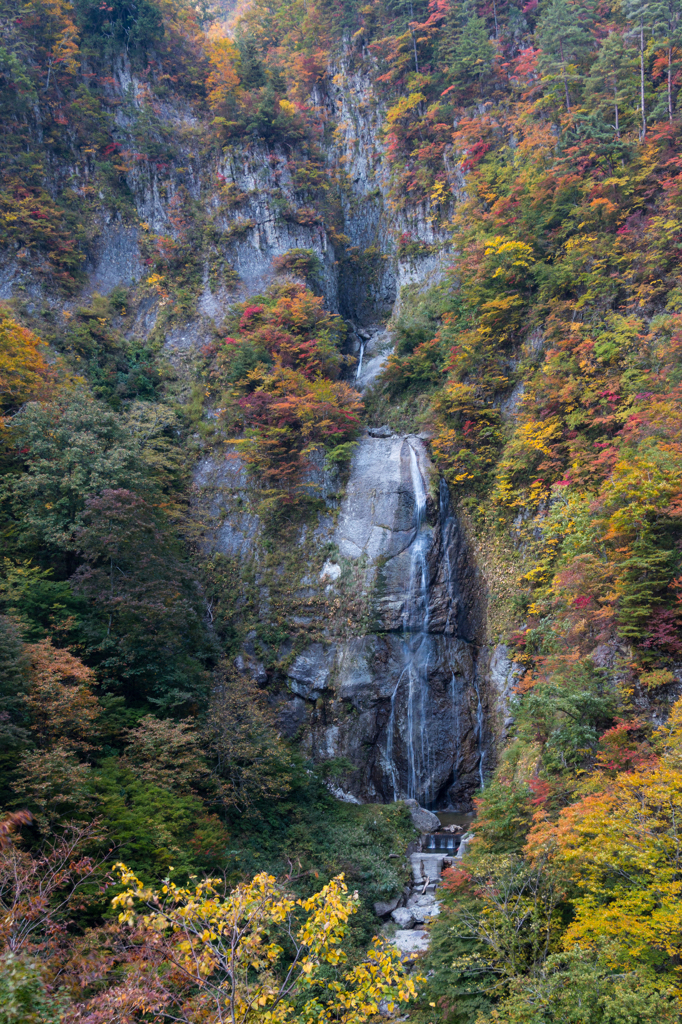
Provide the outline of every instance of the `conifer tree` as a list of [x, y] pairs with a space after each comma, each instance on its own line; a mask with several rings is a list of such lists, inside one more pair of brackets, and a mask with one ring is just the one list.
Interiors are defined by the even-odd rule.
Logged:
[[585, 82], [585, 93], [589, 103], [590, 112], [608, 119], [613, 118], [613, 127], [616, 138], [620, 139], [621, 135], [623, 109], [627, 102], [628, 84], [632, 82], [634, 67], [632, 56], [625, 44], [621, 33], [612, 30], [606, 38]]
[[635, 41], [639, 54], [640, 76], [640, 92], [641, 138], [645, 137], [647, 130], [647, 117], [645, 87], [646, 80], [645, 73], [645, 58], [647, 47], [647, 43], [659, 26], [665, 25], [667, 16], [667, 2], [658, 0], [625, 0], [624, 11], [626, 18], [631, 23], [631, 27], [627, 35]]
[[679, 64], [682, 41], [682, 0], [666, 0], [662, 5], [655, 5], [663, 8], [659, 15], [660, 19], [654, 26], [654, 34], [657, 44], [663, 51], [663, 62], [657, 61], [656, 64], [664, 63], [665, 69], [667, 110], [668, 120], [672, 121], [674, 108], [673, 99], [674, 66]]
[[570, 83], [579, 81], [580, 77], [577, 72], [577, 65], [584, 64], [594, 47], [594, 42], [589, 30], [593, 15], [588, 7], [572, 3], [568, 0], [552, 0], [542, 19], [537, 32], [538, 41], [543, 52], [540, 64], [543, 77], [550, 81], [560, 79], [563, 87], [564, 99], [567, 111], [571, 111]]
[[473, 81], [478, 81], [479, 91], [482, 91], [483, 81], [490, 73], [495, 52], [494, 46], [490, 41], [484, 17], [472, 16], [467, 19], [460, 36], [454, 48], [452, 69], [455, 82], [464, 87]]
[[242, 84], [246, 89], [258, 88], [264, 85], [266, 81], [265, 73], [259, 50], [257, 41], [251, 33], [237, 37], [237, 44], [239, 52], [239, 77]]

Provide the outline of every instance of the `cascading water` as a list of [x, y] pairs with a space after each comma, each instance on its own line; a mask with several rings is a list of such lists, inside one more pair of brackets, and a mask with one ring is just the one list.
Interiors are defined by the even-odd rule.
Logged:
[[[362, 551], [369, 555], [375, 631], [337, 643], [333, 672], [333, 687], [339, 701], [350, 701], [355, 713], [340, 733], [335, 725], [334, 744], [362, 769], [349, 777], [342, 788], [361, 799], [389, 801], [411, 798], [426, 806], [470, 811], [472, 793], [480, 787], [486, 695], [482, 680], [478, 716], [474, 685], [480, 629], [473, 565], [444, 480], [433, 496], [429, 490], [435, 474], [424, 442], [415, 435], [384, 437], [369, 433], [361, 442], [336, 533], [342, 555], [354, 558]], [[311, 690], [312, 670], [301, 664], [302, 685]], [[319, 750], [331, 728], [320, 723]], [[309, 657], [316, 674], [320, 655]]]
[[403, 612], [403, 645], [408, 689], [407, 700], [407, 734], [406, 738], [408, 765], [408, 797], [417, 798], [424, 796], [421, 791], [424, 779], [429, 773], [429, 734], [423, 727], [426, 716], [424, 702], [426, 697], [430, 649], [429, 624], [429, 576], [427, 555], [430, 539], [426, 524], [427, 493], [415, 448], [408, 439], [411, 483], [415, 506], [415, 537], [411, 547], [410, 579]]
[[387, 729], [387, 736], [385, 758], [386, 767], [391, 777], [394, 801], [400, 797], [399, 774], [395, 762], [393, 754], [394, 735], [396, 726], [395, 718], [396, 714], [396, 699], [403, 676], [401, 674], [393, 691], [391, 698], [391, 707]]
[[[427, 520], [427, 488], [419, 462], [418, 448], [407, 439], [407, 452], [411, 490], [414, 505], [412, 531], [413, 538], [409, 548], [409, 575], [402, 610], [400, 653], [402, 668], [391, 696], [390, 713], [387, 724], [384, 762], [391, 784], [393, 800], [406, 796], [431, 803], [433, 794], [430, 734], [425, 725], [428, 715], [428, 679], [433, 640], [429, 632], [429, 596], [430, 586], [428, 554], [433, 534]], [[404, 745], [406, 764], [406, 777], [402, 786], [395, 756], [396, 733]]]
[[478, 772], [481, 791], [485, 788], [484, 777], [484, 764], [485, 758], [484, 735], [484, 720], [483, 709], [478, 681], [474, 679], [474, 684], [477, 700], [476, 723], [476, 739], [478, 754]]
[[356, 381], [359, 379], [362, 371], [364, 353], [365, 349], [365, 342], [363, 341], [361, 342], [359, 358], [355, 377]]

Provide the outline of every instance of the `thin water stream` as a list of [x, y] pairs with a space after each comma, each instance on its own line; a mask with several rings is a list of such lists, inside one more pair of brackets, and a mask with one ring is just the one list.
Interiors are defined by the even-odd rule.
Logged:
[[364, 353], [365, 349], [365, 342], [362, 340], [360, 348], [360, 353], [355, 377], [356, 381], [359, 380], [362, 370]]
[[384, 798], [396, 800], [410, 798], [429, 808], [448, 801], [454, 792], [455, 805], [467, 800], [469, 791], [483, 784], [485, 757], [485, 715], [471, 654], [468, 620], [460, 589], [458, 554], [461, 550], [457, 520], [451, 508], [447, 484], [441, 478], [437, 500], [439, 517], [435, 517], [428, 491], [429, 462], [424, 446], [418, 437], [405, 436], [401, 454], [404, 491], [411, 497], [411, 520], [403, 529], [408, 532], [409, 542], [399, 555], [400, 613], [389, 644], [390, 657], [382, 662], [392, 677], [380, 762], [382, 770]]
[[[407, 697], [407, 723], [408, 797], [418, 799], [422, 796], [423, 781], [430, 780], [429, 733], [423, 726], [426, 716], [424, 702], [426, 698], [430, 650], [429, 623], [429, 573], [427, 559], [430, 536], [426, 528], [427, 491], [414, 445], [408, 439], [411, 481], [415, 505], [415, 538], [411, 546], [411, 555], [409, 585], [403, 611], [403, 651], [408, 690]], [[428, 793], [428, 799], [434, 794]]]

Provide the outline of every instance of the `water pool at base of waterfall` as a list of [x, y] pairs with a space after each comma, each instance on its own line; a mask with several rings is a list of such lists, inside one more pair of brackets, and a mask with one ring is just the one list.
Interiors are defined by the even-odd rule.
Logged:
[[459, 825], [466, 831], [470, 828], [475, 818], [474, 812], [465, 813], [443, 810], [436, 810], [435, 813], [443, 827], [451, 825]]

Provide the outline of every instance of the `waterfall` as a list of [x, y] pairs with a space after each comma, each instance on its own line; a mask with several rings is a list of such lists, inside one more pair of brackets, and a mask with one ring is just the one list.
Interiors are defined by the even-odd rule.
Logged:
[[478, 752], [478, 771], [481, 791], [485, 788], [484, 777], [484, 761], [485, 757], [484, 738], [484, 719], [479, 687], [477, 679], [474, 679], [474, 686], [477, 698], [476, 727], [476, 740]]
[[365, 348], [365, 342], [362, 340], [360, 348], [360, 354], [357, 368], [355, 377], [356, 381], [359, 379], [362, 370], [363, 360]]
[[[429, 665], [432, 658], [432, 638], [429, 634], [429, 596], [430, 584], [428, 554], [432, 539], [427, 517], [427, 487], [420, 467], [418, 450], [408, 437], [407, 442], [411, 491], [414, 504], [412, 527], [412, 541], [409, 547], [409, 574], [402, 607], [400, 653], [402, 668], [391, 696], [384, 759], [392, 790], [393, 800], [405, 796], [430, 803], [434, 797], [432, 780], [432, 755], [429, 729], [425, 727], [428, 717], [428, 683]], [[394, 751], [396, 733], [405, 744], [407, 777], [402, 787]]]
[[[484, 730], [482, 701], [476, 716], [472, 703], [475, 659], [468, 616], [468, 582], [463, 575], [462, 542], [457, 521], [450, 504], [448, 485], [440, 480], [437, 513], [429, 493], [429, 474], [432, 470], [425, 447], [417, 436], [409, 436], [385, 442], [385, 447], [400, 445], [393, 537], [398, 550], [380, 565], [377, 582], [378, 608], [387, 627], [372, 651], [373, 662], [363, 661], [382, 681], [382, 694], [377, 706], [375, 748], [368, 774], [368, 794], [387, 800], [413, 799], [430, 808], [453, 801], [455, 806], [467, 806], [470, 792], [483, 776], [485, 756], [483, 749]], [[370, 487], [383, 470], [378, 460], [366, 487]], [[385, 531], [388, 517], [376, 517], [376, 530]]]
[[456, 851], [460, 844], [461, 837], [452, 834], [446, 835], [437, 832], [425, 836], [422, 841], [424, 850], [435, 850]]
[[387, 737], [385, 757], [388, 770], [391, 776], [392, 787], [393, 791], [393, 801], [399, 799], [399, 774], [396, 767], [393, 755], [394, 732], [396, 727], [395, 722], [396, 698], [404, 673], [400, 675], [391, 697], [391, 708], [387, 728]]
[[419, 465], [417, 452], [408, 439], [411, 483], [415, 506], [415, 537], [412, 543], [409, 584], [403, 611], [403, 648], [408, 680], [407, 711], [408, 797], [419, 799], [425, 795], [421, 792], [424, 773], [429, 774], [429, 733], [424, 727], [426, 716], [425, 702], [427, 690], [430, 639], [428, 635], [429, 615], [429, 575], [427, 557], [430, 538], [426, 525], [427, 491]]

